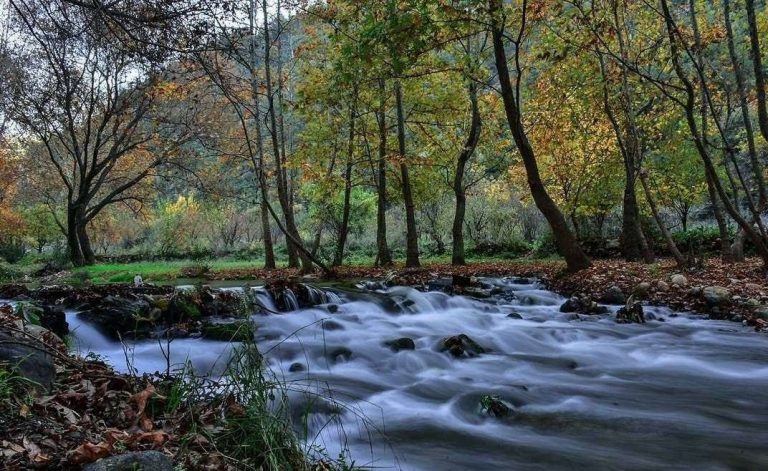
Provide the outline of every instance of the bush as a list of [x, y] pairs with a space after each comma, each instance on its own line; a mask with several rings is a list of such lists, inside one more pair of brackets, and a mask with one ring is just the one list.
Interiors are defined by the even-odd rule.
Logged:
[[504, 243], [482, 242], [467, 250], [469, 257], [489, 257], [489, 256], [505, 258], [517, 258], [528, 254], [532, 250], [532, 246], [524, 241], [519, 239], [514, 239]]
[[23, 278], [25, 274], [19, 267], [0, 261], [0, 282], [15, 282]]
[[[720, 233], [718, 228], [713, 226], [702, 226], [686, 231], [679, 231], [672, 234], [672, 236], [679, 249], [683, 252], [718, 252], [720, 249]], [[729, 231], [729, 240], [732, 240], [735, 234]]]
[[549, 257], [558, 254], [556, 242], [554, 236], [550, 230], [544, 235], [536, 240], [533, 245], [533, 256], [539, 258]]
[[9, 243], [0, 243], [0, 258], [1, 258], [10, 263], [16, 263], [23, 259], [26, 253], [26, 249], [24, 245], [20, 243], [11, 242]]

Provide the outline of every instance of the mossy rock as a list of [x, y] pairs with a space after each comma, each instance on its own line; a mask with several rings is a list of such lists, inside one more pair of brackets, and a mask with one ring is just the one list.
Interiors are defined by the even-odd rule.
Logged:
[[249, 322], [232, 322], [228, 323], [204, 324], [201, 329], [202, 337], [206, 339], [213, 340], [240, 342], [244, 342], [253, 340], [253, 329]]
[[44, 311], [42, 307], [36, 305], [28, 302], [21, 302], [16, 305], [15, 308], [16, 315], [24, 319], [25, 322], [35, 325], [41, 325], [41, 319], [43, 316]]
[[153, 307], [159, 309], [164, 312], [168, 311], [170, 307], [170, 300], [166, 297], [153, 297], [151, 303]]
[[199, 320], [202, 316], [202, 312], [193, 294], [191, 293], [178, 293], [169, 304], [169, 310], [172, 311], [172, 321], [179, 322], [189, 320]]

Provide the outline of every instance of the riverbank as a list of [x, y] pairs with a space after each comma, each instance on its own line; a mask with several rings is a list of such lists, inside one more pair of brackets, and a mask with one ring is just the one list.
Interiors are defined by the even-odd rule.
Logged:
[[278, 407], [286, 400], [283, 385], [270, 374], [253, 342], [238, 343], [221, 376], [199, 375], [188, 365], [178, 372], [162, 374], [118, 373], [98, 355], [75, 356], [61, 338], [24, 318], [23, 310], [0, 305], [0, 352], [3, 358], [16, 358], [15, 365], [4, 365], [0, 372], [0, 469], [15, 470], [38, 469], [83, 469], [92, 471], [146, 469], [157, 471], [266, 469], [327, 470], [344, 469], [344, 465], [308, 452], [292, 427], [287, 409]]

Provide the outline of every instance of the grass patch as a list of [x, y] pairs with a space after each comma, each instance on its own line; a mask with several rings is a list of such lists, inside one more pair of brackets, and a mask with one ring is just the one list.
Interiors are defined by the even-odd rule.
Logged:
[[[242, 277], [242, 272], [262, 269], [263, 259], [244, 260], [223, 258], [199, 261], [195, 260], [151, 261], [124, 263], [106, 263], [72, 269], [72, 277], [64, 281], [75, 284], [82, 284], [86, 279], [96, 284], [113, 283], [132, 283], [135, 275], [139, 274], [145, 282], [160, 283], [189, 278], [204, 278], [207, 273], [215, 273], [217, 278], [227, 278], [227, 272], [233, 272], [233, 277]], [[518, 261], [531, 261], [558, 260], [557, 256], [529, 258], [516, 257], [506, 253], [490, 255], [476, 255], [468, 253], [465, 260], [470, 264]], [[350, 253], [345, 259], [344, 266], [355, 267], [372, 267], [376, 257], [358, 253]], [[440, 255], [422, 255], [420, 259], [423, 265], [451, 264], [451, 253]], [[399, 266], [405, 265], [405, 257], [398, 257], [393, 260]], [[278, 266], [284, 267], [288, 264], [283, 261]], [[14, 276], [21, 276], [17, 271]]]
[[[169, 281], [184, 277], [182, 272], [187, 268], [200, 265], [200, 261], [180, 260], [173, 261], [153, 261], [126, 263], [107, 263], [77, 268], [73, 269], [73, 277], [87, 278], [96, 283], [130, 283], [138, 273], [146, 282], [158, 282]], [[259, 260], [248, 261], [242, 260], [219, 259], [205, 262], [206, 266], [215, 271], [239, 270], [260, 268], [264, 263]]]
[[[243, 470], [276, 471], [280, 470], [305, 471], [316, 470], [343, 471], [357, 469], [346, 448], [338, 458], [330, 458], [322, 446], [314, 442], [315, 437], [299, 433], [289, 403], [288, 392], [295, 386], [282, 380], [270, 370], [254, 342], [250, 339], [236, 348], [228, 362], [224, 375], [219, 378], [197, 375], [189, 362], [179, 371], [155, 383], [162, 399], [156, 403], [149, 401], [147, 409], [154, 420], [172, 417], [185, 423], [188, 433], [181, 437], [180, 456], [194, 456], [199, 450], [200, 437], [204, 437], [204, 442], [230, 465]], [[334, 418], [328, 424], [337, 423]], [[325, 401], [334, 401], [329, 397]]]
[[21, 376], [6, 365], [0, 365], [0, 409], [12, 413], [17, 413], [24, 408], [28, 408], [32, 401], [32, 393], [35, 383]]

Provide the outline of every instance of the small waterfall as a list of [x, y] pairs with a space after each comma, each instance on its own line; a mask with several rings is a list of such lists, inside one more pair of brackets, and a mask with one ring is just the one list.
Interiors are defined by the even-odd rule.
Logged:
[[76, 311], [69, 310], [65, 312], [66, 320], [69, 326], [70, 334], [70, 338], [73, 340], [72, 345], [75, 351], [85, 354], [91, 351], [99, 351], [110, 350], [114, 348], [116, 342], [105, 335], [90, 323], [81, 320]]
[[294, 292], [289, 288], [285, 288], [282, 294], [286, 307], [288, 311], [295, 311], [301, 309], [297, 298]]
[[255, 287], [251, 289], [251, 294], [256, 305], [261, 307], [268, 312], [275, 313], [273, 312], [278, 312], [278, 308], [276, 305], [274, 300], [271, 295], [266, 288], [262, 287]]
[[340, 296], [336, 293], [332, 291], [324, 291], [324, 295], [325, 294], [327, 299], [327, 303], [337, 304], [341, 304], [344, 302], [343, 301]]
[[314, 287], [310, 285], [304, 284], [298, 285], [305, 290], [312, 306], [314, 306], [327, 303], [328, 302], [326, 294], [327, 293], [322, 290]]

